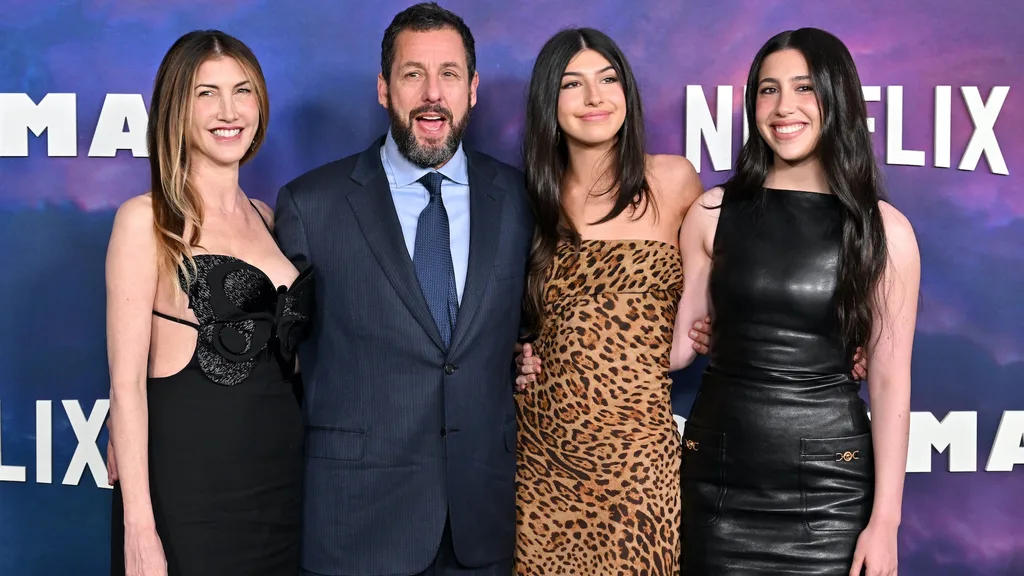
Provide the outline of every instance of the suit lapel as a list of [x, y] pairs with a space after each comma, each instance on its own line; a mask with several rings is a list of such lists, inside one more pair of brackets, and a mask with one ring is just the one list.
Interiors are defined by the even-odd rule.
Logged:
[[494, 167], [468, 150], [467, 157], [470, 191], [470, 247], [466, 281], [452, 342], [451, 354], [455, 353], [466, 337], [473, 321], [480, 308], [488, 284], [493, 275], [494, 260], [500, 232], [504, 190], [497, 184], [498, 174]]
[[[406, 306], [438, 347], [444, 348], [438, 329], [431, 316], [417, 279], [413, 263], [405, 244], [403, 232], [397, 214], [387, 177], [380, 160], [380, 148], [383, 143], [383, 137], [360, 156], [350, 177], [361, 186], [349, 189], [348, 200], [370, 248], [382, 269]], [[471, 207], [471, 219], [476, 216]]]

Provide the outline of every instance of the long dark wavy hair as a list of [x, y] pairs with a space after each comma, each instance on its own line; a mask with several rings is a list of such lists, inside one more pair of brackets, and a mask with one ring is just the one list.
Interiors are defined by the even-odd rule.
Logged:
[[[821, 129], [816, 151], [830, 190], [844, 206], [842, 241], [837, 282], [837, 315], [844, 343], [849, 350], [868, 344], [872, 334], [877, 287], [887, 260], [886, 239], [878, 204], [885, 196], [867, 125], [867, 113], [858, 72], [849, 50], [836, 36], [816, 28], [803, 28], [774, 35], [758, 52], [750, 68], [746, 88], [746, 113], [749, 126], [757, 126], [755, 118], [761, 66], [769, 55], [787, 49], [800, 51], [807, 63], [821, 115]], [[726, 193], [734, 197], [764, 194], [763, 185], [775, 162], [774, 153], [758, 131], [753, 131], [739, 153], [734, 175], [722, 186]]]
[[588, 27], [561, 30], [545, 43], [535, 62], [529, 85], [523, 148], [527, 190], [536, 224], [524, 303], [524, 323], [532, 335], [536, 336], [542, 322], [544, 278], [560, 241], [570, 241], [579, 249], [580, 235], [563, 209], [561, 198], [568, 158], [568, 149], [558, 124], [558, 104], [564, 73], [571, 60], [582, 51], [590, 49], [606, 58], [616, 73], [625, 95], [626, 112], [623, 124], [617, 133], [610, 154], [614, 155], [609, 164], [611, 185], [603, 193], [614, 194], [614, 203], [608, 214], [593, 224], [600, 224], [612, 220], [630, 207], [639, 218], [649, 207], [657, 211], [646, 174], [646, 135], [641, 98], [633, 72], [623, 53], [612, 39], [600, 31]]

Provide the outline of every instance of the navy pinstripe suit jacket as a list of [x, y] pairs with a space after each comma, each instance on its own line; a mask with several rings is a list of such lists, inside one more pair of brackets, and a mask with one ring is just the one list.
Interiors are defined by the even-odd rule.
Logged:
[[310, 337], [300, 348], [306, 427], [302, 569], [324, 575], [412, 574], [427, 568], [437, 551], [446, 517], [450, 516], [453, 544], [460, 562], [475, 567], [511, 557], [515, 535], [515, 463], [516, 433], [512, 366], [533, 224], [521, 172], [484, 154], [467, 150], [470, 186], [470, 251], [465, 289], [450, 350], [445, 350], [417, 282], [380, 158], [383, 137], [363, 152], [322, 166], [295, 179], [280, 190], [276, 204], [275, 231], [282, 250], [294, 261], [305, 259], [315, 267], [316, 312]]

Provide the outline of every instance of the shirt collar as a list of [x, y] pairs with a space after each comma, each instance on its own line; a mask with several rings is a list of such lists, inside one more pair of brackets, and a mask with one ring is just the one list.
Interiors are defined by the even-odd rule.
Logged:
[[[434, 169], [430, 168], [423, 168], [413, 163], [401, 154], [390, 130], [389, 129], [384, 145], [384, 156], [391, 168], [396, 187], [404, 187], [416, 182], [424, 175]], [[459, 146], [451, 159], [437, 171], [453, 182], [464, 185], [468, 185], [468, 167], [465, 153], [461, 141]]]

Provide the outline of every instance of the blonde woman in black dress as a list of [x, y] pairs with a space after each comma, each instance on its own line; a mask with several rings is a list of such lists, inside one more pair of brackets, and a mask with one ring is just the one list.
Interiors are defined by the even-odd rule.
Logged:
[[295, 576], [299, 565], [303, 426], [293, 381], [296, 370], [294, 352], [312, 306], [311, 269], [288, 261], [272, 237], [272, 212], [262, 202], [250, 200], [238, 185], [239, 166], [253, 157], [265, 138], [269, 108], [264, 77], [252, 52], [237, 39], [213, 30], [186, 34], [173, 45], [157, 72], [148, 133], [152, 179], [149, 193], [127, 200], [117, 212], [107, 256], [107, 327], [111, 388], [111, 431], [116, 475], [112, 529], [112, 574], [134, 576]]

